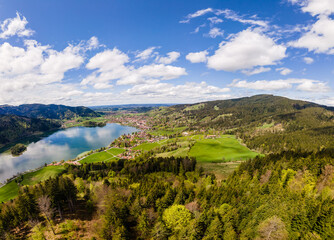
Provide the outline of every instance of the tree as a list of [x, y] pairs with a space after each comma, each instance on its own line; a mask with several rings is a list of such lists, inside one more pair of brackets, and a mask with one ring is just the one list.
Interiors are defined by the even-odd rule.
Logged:
[[207, 236], [203, 239], [208, 240], [221, 240], [226, 238], [223, 238], [224, 229], [222, 228], [224, 227], [222, 222], [219, 216], [216, 216], [211, 223], [207, 230], [208, 233]]
[[285, 226], [284, 222], [278, 217], [277, 216], [273, 216], [263, 221], [258, 227], [258, 232], [260, 236], [260, 239], [273, 240], [281, 240], [288, 239], [288, 233]]
[[51, 206], [51, 202], [49, 197], [45, 195], [42, 195], [38, 200], [38, 205], [41, 212], [42, 213], [43, 213], [49, 223], [49, 224], [54, 235], [56, 235], [54, 230], [52, 226], [51, 219], [54, 212], [54, 210]]
[[163, 215], [163, 219], [166, 224], [168, 228], [172, 229], [174, 231], [178, 231], [187, 226], [191, 220], [192, 216], [190, 211], [185, 208], [185, 206], [181, 205], [173, 205], [164, 211]]

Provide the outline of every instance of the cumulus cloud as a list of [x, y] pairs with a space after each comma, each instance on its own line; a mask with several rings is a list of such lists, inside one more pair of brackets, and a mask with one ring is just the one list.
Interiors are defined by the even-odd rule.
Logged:
[[208, 67], [216, 70], [233, 71], [244, 69], [250, 69], [257, 66], [275, 65], [280, 60], [286, 57], [286, 47], [282, 45], [276, 44], [274, 40], [270, 38], [263, 33], [259, 31], [252, 29], [247, 29], [243, 31], [236, 34], [227, 42], [222, 42], [219, 47], [216, 51], [214, 55], [208, 57]]
[[[81, 85], [85, 86], [90, 85], [99, 90], [104, 85], [111, 87], [111, 81], [116, 80], [118, 85], [139, 84], [150, 82], [158, 82], [162, 80], [169, 80], [177, 78], [187, 74], [184, 68], [161, 64], [152, 64], [146, 65], [136, 68], [132, 65], [128, 64], [130, 60], [127, 54], [124, 53], [116, 48], [112, 50], [108, 49], [96, 55], [90, 59], [85, 68], [95, 71], [82, 80]], [[176, 60], [176, 56], [173, 52], [164, 59], [159, 59], [163, 62], [171, 62]]]
[[206, 62], [207, 60], [208, 51], [204, 50], [206, 51], [194, 52], [192, 52], [187, 55], [186, 54], [186, 59], [192, 63], [195, 63]]
[[188, 82], [180, 85], [175, 85], [166, 83], [146, 84], [137, 85], [125, 91], [123, 95], [135, 96], [134, 95], [146, 97], [162, 99], [164, 101], [171, 98], [175, 101], [185, 100], [189, 102], [189, 100], [194, 101], [205, 100], [209, 100], [229, 97], [230, 96], [222, 93], [230, 92], [230, 88], [221, 88], [214, 86], [209, 85], [205, 82], [198, 83], [192, 82]]
[[288, 68], [283, 67], [281, 68], [276, 68], [276, 71], [280, 72], [281, 75], [285, 75], [284, 76], [289, 74], [293, 72], [292, 70]]
[[15, 18], [10, 18], [3, 21], [0, 26], [1, 28], [0, 38], [5, 39], [9, 38], [9, 37], [17, 35], [17, 36], [22, 37], [27, 37], [32, 35], [33, 33], [34, 32], [30, 29], [26, 29], [26, 24], [27, 26], [28, 22], [25, 17], [20, 15], [21, 14], [17, 12]]
[[13, 92], [24, 89], [30, 89], [39, 85], [46, 85], [52, 83], [60, 82], [64, 77], [65, 72], [79, 67], [83, 63], [84, 59], [82, 51], [80, 51], [80, 47], [76, 46], [70, 45], [61, 51], [57, 51], [50, 48], [50, 46], [44, 46], [33, 40], [24, 40], [24, 47], [16, 47], [6, 42], [0, 45], [0, 78], [2, 81], [0, 88], [0, 95], [5, 95], [9, 92]]
[[163, 57], [159, 56], [156, 58], [156, 61], [159, 63], [166, 64], [170, 64], [174, 62], [180, 57], [180, 53], [175, 51], [174, 51], [167, 53], [167, 57]]
[[312, 64], [314, 61], [314, 59], [310, 57], [304, 57], [303, 59], [306, 64]]
[[334, 1], [330, 0], [289, 0], [291, 3], [300, 5], [303, 12], [307, 12], [311, 14], [312, 16], [321, 15], [329, 15], [333, 13], [334, 13]]
[[320, 16], [318, 20], [311, 26], [309, 31], [304, 34], [297, 40], [289, 43], [292, 46], [298, 48], [306, 48], [310, 51], [314, 51], [315, 53], [319, 53], [334, 54], [334, 21], [327, 16]]
[[257, 90], [280, 90], [291, 89], [295, 84], [297, 90], [309, 92], [326, 92], [330, 91], [330, 90], [329, 86], [325, 83], [317, 80], [307, 79], [289, 78], [291, 79], [279, 80], [259, 80], [251, 82], [244, 80], [235, 80], [228, 86], [232, 87], [243, 88]]
[[224, 35], [224, 31], [223, 31], [219, 28], [215, 27], [211, 29], [210, 30], [208, 34], [208, 36], [212, 38], [216, 38], [218, 36], [222, 36]]

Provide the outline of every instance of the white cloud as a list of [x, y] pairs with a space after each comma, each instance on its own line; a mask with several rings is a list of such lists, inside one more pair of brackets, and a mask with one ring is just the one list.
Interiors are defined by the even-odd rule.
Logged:
[[109, 49], [102, 52], [96, 54], [95, 56], [90, 59], [86, 66], [87, 69], [99, 69], [100, 72], [111, 70], [114, 70], [115, 68], [123, 66], [125, 63], [129, 62], [129, 58], [127, 55], [116, 48], [112, 49], [114, 50], [109, 50]]
[[[85, 86], [90, 85], [97, 89], [101, 89], [101, 86], [111, 86], [111, 81], [116, 80], [118, 85], [139, 84], [150, 82], [158, 82], [162, 80], [169, 80], [177, 78], [188, 74], [184, 68], [161, 64], [154, 64], [144, 65], [136, 69], [133, 65], [128, 64], [130, 60], [127, 55], [116, 48], [112, 50], [106, 50], [103, 52], [97, 54], [88, 61], [86, 68], [95, 71], [82, 80], [81, 85]], [[171, 53], [173, 54], [169, 54], [170, 59], [162, 59], [163, 62], [171, 62], [175, 60], [177, 54]]]
[[97, 37], [94, 36], [90, 38], [87, 42], [87, 49], [89, 50], [96, 49], [101, 46]]
[[167, 98], [168, 99], [173, 99], [173, 101], [195, 101], [206, 100], [221, 99], [229, 97], [231, 95], [222, 94], [230, 91], [230, 88], [221, 88], [214, 86], [209, 85], [205, 82], [198, 83], [192, 82], [188, 82], [181, 85], [176, 85], [165, 83], [147, 84], [137, 85], [132, 88], [125, 91], [122, 95], [129, 96], [140, 96], [146, 98], [155, 99], [160, 99], [165, 102]]
[[206, 26], [206, 24], [203, 24], [197, 27], [196, 28], [193, 32], [190, 33], [198, 33], [201, 27], [202, 28]]
[[330, 0], [289, 0], [291, 3], [300, 5], [302, 7], [302, 11], [310, 13], [312, 16], [321, 15], [329, 15], [333, 13], [334, 13], [334, 1]]
[[281, 75], [285, 75], [284, 76], [289, 74], [293, 72], [292, 70], [288, 68], [283, 67], [281, 68], [276, 68], [276, 71], [279, 71]]
[[216, 16], [217, 15], [222, 15], [227, 19], [231, 19], [229, 20], [235, 21], [246, 24], [255, 25], [262, 27], [266, 27], [268, 26], [268, 22], [266, 21], [254, 19], [246, 19], [240, 16], [233, 11], [229, 9], [219, 10], [219, 9], [215, 11]]
[[0, 86], [0, 95], [7, 96], [7, 92], [15, 92], [26, 89], [28, 93], [31, 89], [40, 85], [43, 86], [53, 83], [61, 82], [66, 71], [77, 68], [83, 63], [84, 59], [79, 47], [77, 46], [70, 45], [62, 51], [57, 51], [50, 48], [50, 46], [43, 46], [35, 41], [33, 40], [24, 40], [24, 47], [16, 47], [6, 42], [0, 45], [0, 78], [2, 82]]
[[216, 38], [218, 36], [222, 36], [224, 35], [224, 31], [223, 31], [219, 28], [215, 27], [211, 29], [210, 30], [208, 34], [211, 38]]
[[208, 13], [213, 12], [213, 9], [212, 8], [208, 8], [206, 9], [202, 9], [195, 12], [196, 13], [188, 14], [185, 19], [185, 20], [180, 21], [180, 23], [188, 23], [191, 19], [202, 16]]
[[296, 87], [297, 90], [309, 92], [326, 92], [330, 91], [330, 89], [327, 85], [326, 83], [315, 81], [305, 81]]
[[30, 29], [26, 29], [26, 24], [27, 26], [28, 22], [24, 16], [20, 17], [22, 16], [17, 12], [15, 18], [11, 18], [4, 20], [1, 24], [1, 29], [0, 38], [5, 39], [6, 39], [12, 36], [16, 35], [20, 37], [24, 37], [31, 36], [33, 33], [34, 32]]
[[318, 20], [311, 26], [310, 30], [305, 33], [302, 37], [295, 41], [288, 43], [292, 46], [298, 48], [306, 48], [310, 51], [314, 51], [315, 53], [319, 53], [334, 54], [334, 20], [333, 20], [326, 16], [320, 16]]
[[242, 70], [242, 74], [243, 73], [249, 76], [252, 75], [258, 74], [260, 73], [267, 72], [271, 70], [271, 68], [262, 67], [261, 65], [261, 67], [249, 70], [249, 69]]
[[196, 63], [205, 62], [207, 61], [207, 57], [208, 53], [205, 49], [205, 51], [196, 52], [192, 52], [187, 55], [186, 58], [188, 60], [192, 63]]
[[208, 8], [206, 9], [202, 9], [195, 12], [196, 13], [189, 14], [184, 18], [186, 19], [179, 22], [182, 23], [189, 23], [191, 19], [199, 17], [209, 13], [212, 13], [216, 15], [217, 16], [213, 17], [208, 18], [208, 20], [212, 23], [210, 24], [215, 24], [223, 22], [223, 20], [217, 17], [215, 17], [218, 16], [222, 15], [227, 19], [245, 24], [249, 24], [255, 26], [255, 25], [261, 27], [265, 28], [268, 27], [268, 22], [266, 21], [256, 19], [256, 16], [253, 16], [248, 19], [238, 15], [237, 13], [229, 9], [223, 9], [225, 10]]
[[161, 64], [153, 64], [149, 65], [145, 65], [137, 69], [135, 72], [144, 77], [155, 78], [159, 78], [163, 80], [169, 80], [174, 79], [187, 74], [184, 68], [172, 66]]
[[330, 91], [330, 90], [329, 86], [325, 83], [317, 80], [307, 79], [289, 78], [291, 79], [279, 80], [258, 80], [253, 82], [249, 82], [245, 80], [235, 80], [228, 86], [232, 87], [243, 88], [257, 90], [268, 90], [266, 91], [275, 90], [280, 90], [291, 89], [295, 84], [297, 90], [309, 92], [326, 92]]
[[223, 20], [217, 17], [211, 17], [207, 19], [213, 24], [216, 24], [224, 22], [223, 21]]
[[312, 64], [314, 61], [314, 59], [310, 57], [304, 57], [303, 59], [306, 64]]
[[156, 58], [156, 60], [158, 63], [169, 64], [170, 64], [174, 62], [180, 57], [180, 53], [175, 51], [174, 51], [167, 53], [167, 57], [163, 57], [159, 56]]
[[219, 47], [216, 51], [214, 55], [208, 58], [208, 67], [216, 70], [233, 71], [244, 69], [250, 69], [257, 66], [275, 65], [280, 60], [286, 57], [285, 51], [287, 50], [285, 46], [276, 44], [273, 39], [270, 38], [264, 34], [256, 30], [251, 29], [247, 29], [234, 35], [229, 42], [222, 42]]
[[146, 60], [153, 56], [154, 54], [155, 56], [154, 50], [158, 47], [152, 47], [145, 49], [145, 50], [138, 53], [137, 54], [135, 57], [136, 59], [136, 61], [141, 61]]
[[264, 80], [260, 80], [253, 82], [249, 82], [245, 80], [236, 80], [238, 81], [234, 81], [228, 86], [232, 87], [243, 88], [258, 90], [279, 90], [292, 88], [292, 84], [284, 80], [276, 80], [270, 81]]

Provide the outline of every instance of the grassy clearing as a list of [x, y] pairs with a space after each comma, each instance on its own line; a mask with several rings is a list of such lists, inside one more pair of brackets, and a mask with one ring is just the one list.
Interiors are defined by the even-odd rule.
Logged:
[[206, 139], [197, 141], [190, 151], [188, 155], [196, 158], [198, 162], [224, 162], [236, 160], [244, 160], [248, 159], [253, 158], [259, 153], [253, 152], [246, 147], [240, 144], [240, 143], [234, 136], [230, 135], [226, 135], [217, 139]]
[[[54, 177], [60, 174], [65, 168], [62, 166], [49, 166], [41, 169], [35, 172], [28, 173], [23, 175], [23, 180], [20, 185], [33, 185], [41, 181], [43, 181], [51, 177]], [[18, 193], [19, 189], [18, 185], [14, 182], [16, 181], [11, 181], [11, 182], [0, 188], [0, 202], [5, 202], [16, 197]]]
[[108, 150], [107, 151], [107, 152], [116, 156], [126, 151], [124, 150], [126, 149], [120, 148], [112, 148]]
[[179, 128], [174, 128], [160, 129], [148, 132], [152, 135], [161, 135], [166, 136], [176, 134], [183, 132], [186, 128], [187, 127], [177, 127]]
[[86, 163], [101, 162], [111, 158], [114, 158], [114, 156], [107, 152], [103, 151], [101, 152], [99, 152], [92, 154], [81, 160], [80, 159], [80, 163]]
[[240, 161], [235, 161], [237, 162], [218, 163], [200, 162], [198, 162], [198, 166], [201, 167], [203, 167], [204, 171], [208, 173], [212, 173], [216, 175], [217, 180], [221, 180], [225, 179], [234, 172], [240, 164]]
[[186, 111], [197, 110], [201, 109], [205, 107], [205, 104], [201, 103], [199, 104], [198, 104], [191, 106], [185, 108], [184, 110]]
[[188, 156], [189, 148], [190, 147], [181, 147], [176, 150], [168, 152], [161, 153], [156, 155], [156, 157], [173, 157], [171, 156], [178, 157], [184, 157]]
[[116, 148], [112, 148], [106, 151], [99, 152], [92, 154], [81, 160], [80, 159], [80, 163], [91, 163], [107, 161], [111, 161], [117, 159], [117, 157], [116, 156], [124, 152], [125, 150], [126, 149]]
[[160, 146], [161, 145], [157, 142], [153, 142], [155, 143], [144, 143], [137, 146], [132, 149], [134, 150], [149, 151], [155, 148]]

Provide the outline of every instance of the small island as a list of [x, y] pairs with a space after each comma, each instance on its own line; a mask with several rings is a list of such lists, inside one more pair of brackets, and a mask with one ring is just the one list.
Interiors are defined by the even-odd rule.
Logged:
[[12, 155], [14, 156], [18, 156], [22, 154], [27, 148], [24, 144], [19, 143], [17, 144], [10, 149]]

